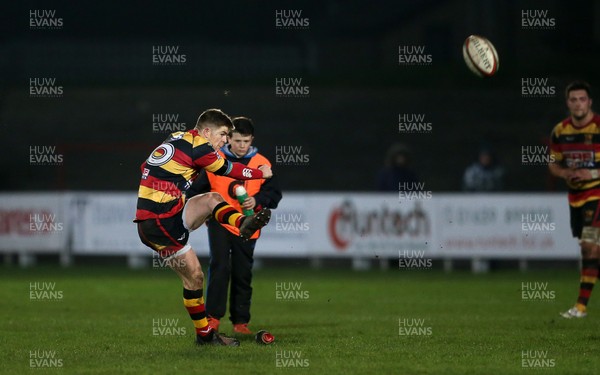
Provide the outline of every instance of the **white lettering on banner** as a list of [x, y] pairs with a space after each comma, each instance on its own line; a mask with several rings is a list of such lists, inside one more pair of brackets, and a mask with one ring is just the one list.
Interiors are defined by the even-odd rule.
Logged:
[[475, 206], [476, 208], [462, 206], [460, 207], [448, 207], [444, 208], [444, 212], [445, 224], [450, 226], [453, 225], [477, 225], [477, 226], [493, 224], [497, 222], [497, 210], [495, 207], [485, 206], [481, 207]]
[[[568, 206], [564, 205], [567, 197], [556, 194], [526, 195], [483, 195], [467, 197], [456, 195], [443, 195], [437, 207], [442, 218], [436, 237], [442, 247], [440, 253], [449, 256], [455, 255], [500, 257], [504, 258], [528, 256], [539, 258], [577, 258], [576, 243], [572, 237], [570, 231]], [[540, 230], [547, 227], [551, 229]]]

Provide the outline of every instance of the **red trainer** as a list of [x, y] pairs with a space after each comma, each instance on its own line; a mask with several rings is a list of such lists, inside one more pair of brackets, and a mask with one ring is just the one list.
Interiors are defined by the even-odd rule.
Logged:
[[248, 324], [246, 323], [241, 323], [239, 324], [235, 324], [233, 325], [233, 329], [234, 333], [242, 334], [247, 335], [252, 335], [253, 333], [250, 329], [249, 331]]
[[218, 330], [220, 323], [219, 319], [213, 318], [214, 317], [209, 317], [207, 318], [208, 322], [208, 326], [212, 328], [214, 331], [218, 332]]

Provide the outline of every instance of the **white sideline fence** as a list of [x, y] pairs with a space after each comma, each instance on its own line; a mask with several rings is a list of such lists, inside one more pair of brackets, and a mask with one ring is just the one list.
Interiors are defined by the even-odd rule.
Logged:
[[[507, 194], [464, 194], [438, 193], [416, 194], [391, 193], [312, 192], [308, 193], [285, 193], [280, 205], [273, 213], [270, 223], [264, 230], [255, 250], [255, 258], [307, 258], [317, 265], [322, 258], [352, 258], [355, 268], [367, 267], [373, 259], [380, 259], [382, 265], [391, 259], [412, 258], [443, 259], [446, 265], [454, 259], [471, 259], [474, 270], [485, 271], [487, 259], [548, 260], [579, 260], [578, 244], [570, 233], [568, 204], [564, 193]], [[55, 193], [0, 193], [0, 253], [17, 255], [22, 266], [34, 264], [36, 254], [59, 254], [62, 265], [69, 265], [74, 255], [126, 255], [132, 266], [141, 264], [154, 253], [140, 243], [133, 220], [136, 203], [136, 193], [80, 192], [59, 192]], [[190, 242], [199, 256], [208, 256], [208, 243], [205, 225], [190, 236]]]

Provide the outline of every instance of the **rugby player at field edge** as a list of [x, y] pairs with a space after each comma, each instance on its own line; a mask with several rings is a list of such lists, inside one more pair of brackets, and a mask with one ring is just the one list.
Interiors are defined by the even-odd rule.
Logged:
[[271, 213], [267, 207], [246, 218], [225, 201], [220, 194], [213, 192], [202, 194], [186, 199], [185, 192], [189, 187], [202, 169], [207, 171], [241, 180], [269, 178], [273, 175], [268, 165], [251, 168], [239, 163], [230, 162], [219, 155], [218, 151], [225, 143], [227, 135], [234, 126], [229, 116], [217, 109], [208, 109], [200, 115], [194, 128], [184, 132], [171, 133], [164, 142], [155, 149], [141, 166], [141, 180], [139, 188], [135, 222], [138, 226], [138, 233], [142, 243], [154, 250], [164, 259], [166, 264], [178, 274], [183, 283], [183, 302], [195, 326], [197, 344], [239, 346], [239, 341], [218, 333], [208, 325], [203, 295], [204, 275], [198, 258], [188, 242], [190, 232], [198, 228], [211, 216], [219, 223], [232, 225], [240, 229], [240, 236], [247, 240], [258, 230], [268, 223]]
[[573, 236], [578, 238], [582, 257], [579, 294], [575, 306], [560, 314], [565, 318], [584, 318], [587, 314], [587, 305], [594, 285], [598, 276], [600, 249], [600, 181], [599, 175], [600, 161], [600, 117], [591, 110], [592, 102], [591, 87], [587, 82], [579, 81], [573, 81], [565, 89], [566, 103], [570, 116], [556, 125], [551, 134], [549, 169], [552, 174], [565, 180], [568, 187], [568, 198], [570, 209], [570, 223]]

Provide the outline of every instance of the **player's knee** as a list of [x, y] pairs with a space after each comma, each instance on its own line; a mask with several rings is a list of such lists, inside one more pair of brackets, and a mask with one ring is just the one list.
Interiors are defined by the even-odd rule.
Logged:
[[209, 202], [215, 205], [219, 203], [224, 201], [223, 197], [218, 193], [216, 192], [209, 192], [208, 195]]
[[224, 201], [223, 197], [218, 193], [214, 192], [211, 192], [207, 194], [207, 198], [206, 202], [208, 211], [212, 212], [217, 205]]
[[220, 194], [216, 192], [208, 192], [200, 196], [196, 196], [190, 199], [186, 204], [189, 205], [193, 205], [197, 207], [206, 206], [211, 207], [219, 203], [225, 201]]
[[587, 226], [582, 229], [582, 231], [580, 244], [581, 248], [581, 253], [583, 258], [589, 258], [598, 257], [600, 250], [600, 228]]
[[196, 289], [199, 289], [203, 288], [204, 276], [204, 274], [200, 266], [198, 268], [193, 270], [191, 274], [191, 277], [192, 281], [195, 285]]
[[586, 226], [582, 228], [581, 237], [581, 241], [579, 241], [583, 244], [598, 244], [600, 240], [600, 228], [593, 227], [589, 226]]

